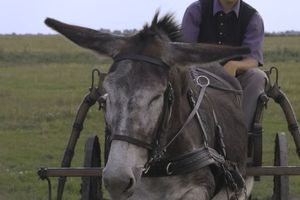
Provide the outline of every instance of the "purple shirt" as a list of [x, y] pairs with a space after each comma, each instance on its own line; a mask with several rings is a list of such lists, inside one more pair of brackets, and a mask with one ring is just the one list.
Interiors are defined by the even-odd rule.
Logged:
[[[251, 53], [245, 57], [257, 59], [258, 63], [263, 64], [263, 53], [262, 51], [264, 35], [264, 28], [263, 21], [260, 15], [256, 12], [252, 17], [248, 25], [242, 42], [242, 46], [250, 48]], [[182, 40], [185, 42], [194, 43], [198, 41], [198, 37], [200, 32], [201, 16], [202, 18], [201, 11], [201, 5], [200, 1], [196, 1], [189, 6], [186, 10], [182, 22]], [[223, 7], [221, 5], [218, 0], [214, 0], [213, 12], [214, 16], [218, 11], [223, 11]], [[235, 6], [228, 12], [233, 11], [239, 17], [240, 1], [239, 0]]]

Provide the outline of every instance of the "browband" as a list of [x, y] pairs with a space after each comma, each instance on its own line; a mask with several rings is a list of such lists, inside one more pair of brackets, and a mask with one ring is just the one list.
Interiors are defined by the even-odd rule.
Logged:
[[155, 58], [148, 56], [136, 54], [124, 54], [120, 53], [122, 54], [118, 54], [114, 57], [113, 58], [114, 61], [117, 62], [128, 59], [132, 60], [141, 61], [156, 65], [157, 66], [169, 69], [170, 68], [169, 65], [168, 65], [160, 59]]

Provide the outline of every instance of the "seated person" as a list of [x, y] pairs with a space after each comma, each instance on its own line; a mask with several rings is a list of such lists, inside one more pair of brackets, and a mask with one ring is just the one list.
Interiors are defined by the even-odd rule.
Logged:
[[267, 78], [265, 74], [258, 66], [262, 66], [263, 62], [263, 56], [262, 49], [264, 34], [263, 20], [256, 10], [241, 0], [198, 0], [190, 5], [186, 10], [182, 22], [182, 42], [195, 43], [199, 42], [223, 45], [250, 47], [251, 53], [240, 60], [230, 60], [224, 65], [224, 69], [231, 75], [236, 77], [239, 81], [243, 89], [243, 108], [248, 129], [250, 131], [257, 104], [257, 101], [260, 94], [264, 92], [265, 86], [265, 82]]

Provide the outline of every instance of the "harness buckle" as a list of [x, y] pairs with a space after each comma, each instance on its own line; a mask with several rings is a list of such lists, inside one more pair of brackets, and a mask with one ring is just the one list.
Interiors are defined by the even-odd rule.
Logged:
[[166, 171], [167, 175], [172, 175], [174, 171], [170, 170], [170, 168], [172, 164], [172, 162], [170, 162], [167, 164]]
[[149, 171], [151, 167], [151, 165], [147, 163], [146, 163], [142, 170], [143, 172], [143, 174], [147, 174]]

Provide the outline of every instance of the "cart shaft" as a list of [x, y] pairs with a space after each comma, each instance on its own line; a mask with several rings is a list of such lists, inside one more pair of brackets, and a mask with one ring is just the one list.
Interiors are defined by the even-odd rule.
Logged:
[[262, 167], [251, 167], [247, 168], [246, 172], [247, 176], [285, 176], [296, 175], [300, 175], [300, 166], [264, 166]]
[[43, 168], [39, 169], [38, 174], [42, 180], [43, 178], [44, 177], [87, 177], [98, 176], [102, 176], [102, 172], [103, 168], [93, 167], [88, 168], [86, 167], [83, 167], [79, 168]]
[[[80, 168], [42, 168], [38, 171], [38, 175], [43, 179], [46, 177], [87, 177], [98, 176], [102, 176], [102, 172], [103, 168], [99, 167], [92, 167], [88, 168], [86, 167], [82, 167]], [[281, 176], [300, 175], [300, 166], [263, 166], [261, 167], [248, 167], [246, 171], [247, 176]]]

